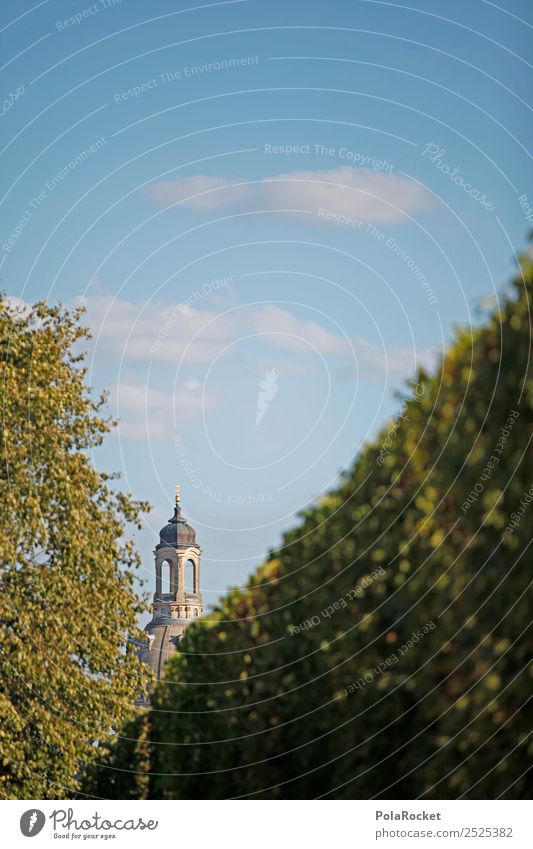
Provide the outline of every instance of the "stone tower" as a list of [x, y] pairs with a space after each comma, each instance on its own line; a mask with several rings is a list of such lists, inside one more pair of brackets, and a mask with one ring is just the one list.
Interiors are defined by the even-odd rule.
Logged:
[[181, 515], [180, 500], [180, 487], [176, 486], [174, 514], [160, 532], [160, 539], [155, 549], [155, 588], [152, 619], [144, 628], [149, 640], [139, 651], [139, 658], [150, 665], [158, 681], [161, 676], [163, 667], [167, 659], [176, 652], [180, 639], [193, 620], [201, 616], [204, 608], [202, 596], [200, 592], [200, 568], [201, 550], [196, 541], [196, 533]]

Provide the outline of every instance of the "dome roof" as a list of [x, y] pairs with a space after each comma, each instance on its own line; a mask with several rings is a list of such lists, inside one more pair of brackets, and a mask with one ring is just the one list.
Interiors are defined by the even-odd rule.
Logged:
[[160, 540], [156, 548], [167, 547], [177, 548], [180, 547], [187, 547], [191, 545], [197, 545], [196, 540], [196, 532], [186, 521], [181, 514], [179, 504], [177, 504], [174, 510], [174, 515], [163, 528], [159, 531]]

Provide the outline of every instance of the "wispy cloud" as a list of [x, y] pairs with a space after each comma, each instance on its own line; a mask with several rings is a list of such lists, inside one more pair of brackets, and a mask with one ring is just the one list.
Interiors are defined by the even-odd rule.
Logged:
[[176, 435], [177, 430], [183, 423], [199, 417], [205, 409], [210, 409], [213, 404], [212, 396], [205, 396], [199, 381], [189, 378], [170, 391], [164, 391], [145, 384], [126, 382], [122, 382], [112, 387], [110, 395], [111, 408], [119, 421], [117, 432], [121, 439], [155, 441], [168, 441]]
[[429, 209], [434, 205], [432, 194], [417, 183], [400, 174], [376, 172], [368, 169], [342, 166], [331, 170], [295, 170], [255, 182], [248, 182], [242, 178], [229, 179], [205, 175], [200, 175], [156, 183], [148, 188], [148, 194], [153, 203], [160, 208], [176, 205], [204, 214], [225, 210], [263, 209], [269, 210], [288, 209], [294, 214], [310, 211], [319, 223], [331, 226], [327, 218], [318, 216], [319, 209], [325, 209], [338, 215], [375, 223], [397, 222], [406, 220], [406, 216]]
[[[336, 356], [345, 360], [339, 364], [346, 376], [357, 373], [363, 377], [376, 377], [387, 372], [392, 376], [408, 374], [421, 363], [429, 365], [432, 360], [432, 352], [405, 346], [382, 345], [359, 336], [344, 335], [341, 330], [329, 328], [319, 321], [299, 317], [288, 309], [274, 304], [268, 304], [258, 308], [246, 308], [219, 315], [208, 309], [177, 306], [173, 307], [151, 302], [131, 302], [125, 299], [116, 299], [105, 293], [85, 298], [86, 319], [93, 332], [93, 354], [96, 363], [107, 361], [110, 355], [121, 359], [124, 364], [142, 362], [162, 366], [178, 366], [200, 369], [209, 365], [226, 349], [238, 353], [234, 344], [242, 334], [257, 333], [264, 345], [271, 349], [306, 356], [314, 351], [324, 356]], [[156, 339], [157, 346], [153, 354]]]
[[[392, 380], [408, 377], [420, 364], [430, 369], [436, 362], [436, 352], [428, 348], [384, 345], [325, 326], [328, 320], [321, 321], [299, 317], [288, 309], [275, 304], [244, 308], [219, 315], [211, 310], [180, 305], [178, 309], [158, 303], [114, 298], [108, 293], [100, 292], [74, 301], [86, 307], [85, 322], [93, 332], [91, 376], [93, 384], [101, 369], [120, 366], [127, 379], [111, 384], [109, 407], [111, 414], [119, 420], [117, 435], [124, 440], [170, 441], [182, 426], [213, 410], [220, 400], [219, 389], [207, 391], [203, 384], [206, 369], [225, 348], [238, 351], [239, 337], [249, 338], [251, 330], [264, 343], [258, 349], [254, 370], [271, 370], [273, 375], [278, 373], [304, 375], [308, 373], [309, 356], [315, 353], [332, 359], [330, 365], [342, 379], [383, 379], [386, 374]], [[150, 350], [173, 310], [175, 317], [155, 355]], [[135, 379], [139, 363], [152, 366], [150, 381], [140, 382]], [[174, 383], [173, 368], [182, 365], [187, 376]], [[28, 304], [12, 297], [12, 305], [27, 310]], [[273, 386], [261, 387], [273, 400]], [[283, 357], [283, 351], [292, 354], [288, 359]], [[235, 381], [231, 372], [228, 380]]]
[[273, 347], [278, 349], [306, 354], [317, 352], [325, 356], [341, 356], [345, 364], [341, 366], [341, 373], [349, 379], [357, 375], [361, 378], [381, 377], [385, 374], [395, 377], [407, 376], [422, 364], [429, 367], [435, 362], [435, 353], [428, 348], [415, 348], [408, 346], [394, 346], [377, 344], [362, 337], [344, 335], [340, 332], [334, 332], [323, 327], [315, 321], [301, 319], [286, 309], [273, 305], [269, 305], [254, 311], [251, 324], [254, 330], [263, 334], [266, 342]]
[[114, 298], [108, 293], [87, 296], [78, 301], [86, 308], [85, 320], [93, 331], [92, 349], [95, 356], [112, 354], [133, 360], [156, 361], [162, 364], [202, 365], [210, 363], [232, 337], [234, 323], [207, 309], [198, 309], [179, 302], [167, 305], [155, 302], [140, 301], [135, 303], [123, 298]]
[[252, 327], [256, 332], [265, 334], [265, 341], [273, 347], [288, 350], [304, 352], [311, 352], [315, 350], [322, 354], [343, 354], [349, 351], [349, 342], [347, 338], [327, 330], [312, 320], [301, 320], [288, 310], [275, 305], [267, 305], [255, 311], [252, 315]]

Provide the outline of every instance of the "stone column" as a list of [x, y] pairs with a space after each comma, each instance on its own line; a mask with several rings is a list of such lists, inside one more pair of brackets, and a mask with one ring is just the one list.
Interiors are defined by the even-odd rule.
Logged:
[[185, 594], [185, 574], [186, 562], [183, 557], [184, 556], [178, 555], [178, 594]]
[[177, 560], [172, 562], [170, 569], [170, 591], [174, 596], [178, 591], [178, 569], [179, 569]]

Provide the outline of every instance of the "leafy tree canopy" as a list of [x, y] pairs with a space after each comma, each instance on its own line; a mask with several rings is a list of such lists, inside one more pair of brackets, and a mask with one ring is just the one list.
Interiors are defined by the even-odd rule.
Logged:
[[112, 489], [109, 476], [95, 471], [89, 452], [100, 443], [111, 425], [99, 412], [104, 399], [95, 404], [84, 382], [83, 354], [75, 353], [88, 334], [79, 326], [80, 311], [72, 312], [40, 302], [28, 310], [0, 297], [1, 466], [0, 471], [0, 602], [2, 606], [0, 621], [0, 798], [61, 798], [74, 796], [79, 786], [76, 776], [94, 753], [93, 740], [105, 741], [130, 713], [132, 703], [142, 687], [137, 658], [127, 639], [136, 635], [138, 613], [143, 607], [132, 586], [138, 557], [124, 536], [125, 522], [139, 523], [140, 511], [148, 506]]

